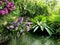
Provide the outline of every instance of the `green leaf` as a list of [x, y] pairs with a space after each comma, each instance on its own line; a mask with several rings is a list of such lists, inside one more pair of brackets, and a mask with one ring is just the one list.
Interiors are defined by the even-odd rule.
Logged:
[[49, 29], [50, 29], [51, 32], [54, 32], [46, 23], [45, 26], [46, 27]]
[[35, 32], [39, 27], [38, 25], [34, 30], [33, 32]]
[[39, 21], [35, 22], [40, 26], [40, 22]]
[[45, 27], [45, 28], [49, 35], [52, 35], [53, 34], [53, 30], [48, 26]]
[[41, 25], [40, 27], [42, 31], [44, 30], [44, 26]]
[[38, 25], [36, 25], [31, 28], [34, 28]]
[[49, 34], [50, 35], [52, 35], [52, 33], [46, 26], [45, 28], [46, 30]]
[[41, 20], [39, 27], [40, 25], [40, 27], [43, 32], [44, 28], [44, 25]]

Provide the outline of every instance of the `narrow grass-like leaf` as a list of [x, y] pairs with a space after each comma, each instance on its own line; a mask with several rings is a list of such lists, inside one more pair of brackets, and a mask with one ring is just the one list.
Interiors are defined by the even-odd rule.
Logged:
[[32, 27], [33, 29], [38, 25], [36, 25]]
[[48, 27], [45, 27], [45, 28], [49, 35], [53, 35], [52, 34], [51, 28], [50, 30]]
[[33, 32], [35, 32], [39, 27], [38, 25], [34, 30]]

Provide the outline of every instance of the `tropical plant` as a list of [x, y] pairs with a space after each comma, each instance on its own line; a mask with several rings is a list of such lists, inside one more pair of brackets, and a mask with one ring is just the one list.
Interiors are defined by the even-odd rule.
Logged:
[[55, 32], [51, 29], [53, 28], [50, 28], [47, 24], [47, 16], [36, 16], [35, 18], [31, 19], [32, 23], [32, 27], [34, 30], [34, 32], [37, 31], [38, 27], [39, 28], [42, 30], [40, 31], [44, 31], [44, 29], [49, 33], [47, 34], [51, 35]]

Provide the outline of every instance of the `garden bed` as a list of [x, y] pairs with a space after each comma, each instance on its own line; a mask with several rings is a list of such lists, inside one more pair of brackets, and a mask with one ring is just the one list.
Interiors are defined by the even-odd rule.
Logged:
[[0, 0], [0, 34], [1, 34], [0, 38], [1, 36], [0, 41], [0, 45], [2, 45], [6, 43], [8, 44], [6, 45], [59, 45], [60, 43], [60, 38], [59, 40], [60, 36], [60, 1], [56, 0], [18, 0], [20, 1], [16, 0]]

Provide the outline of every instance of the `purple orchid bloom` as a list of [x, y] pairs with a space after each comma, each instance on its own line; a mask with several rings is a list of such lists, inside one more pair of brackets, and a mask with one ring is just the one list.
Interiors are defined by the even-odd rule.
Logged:
[[14, 2], [10, 2], [5, 6], [8, 8], [12, 7], [14, 4]]
[[14, 6], [9, 8], [7, 8], [11, 11], [12, 11], [16, 9], [16, 7]]
[[27, 27], [27, 31], [30, 31], [30, 26], [25, 26]]
[[4, 15], [5, 13], [4, 9], [3, 11], [2, 9], [0, 12], [1, 15]]
[[14, 10], [17, 8], [14, 6], [11, 8]]
[[1, 15], [8, 14], [8, 9], [6, 7], [4, 10], [0, 10], [0, 13]]
[[8, 15], [8, 9], [6, 8], [4, 10], [6, 15], [7, 13]]
[[26, 26], [29, 26], [31, 23], [32, 22], [26, 22]]
[[24, 19], [25, 18], [22, 17], [18, 18], [18, 22], [22, 23]]
[[13, 9], [12, 8], [8, 8], [9, 11], [13, 11]]
[[14, 25], [17, 24], [18, 20], [18, 18], [14, 23]]
[[18, 24], [14, 24], [14, 27], [18, 27], [19, 25]]
[[0, 1], [0, 4], [2, 4], [2, 1]]
[[27, 31], [30, 31], [30, 26], [31, 22], [26, 22]]
[[9, 28], [12, 29], [15, 27], [11, 25], [10, 24]]

